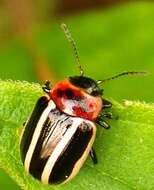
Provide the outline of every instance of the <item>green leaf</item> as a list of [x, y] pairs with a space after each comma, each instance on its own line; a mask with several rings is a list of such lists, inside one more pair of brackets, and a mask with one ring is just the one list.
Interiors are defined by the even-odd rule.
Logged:
[[98, 157], [99, 162], [95, 167], [89, 158], [79, 173], [73, 180], [66, 184], [58, 186], [55, 185], [45, 186], [38, 181], [32, 178], [30, 175], [26, 174], [22, 165], [20, 158], [19, 146], [21, 133], [23, 128], [22, 123], [26, 121], [31, 112], [37, 100], [42, 94], [41, 86], [38, 84], [32, 84], [25, 82], [0, 81], [0, 105], [1, 103], [0, 112], [0, 167], [4, 169], [16, 182], [20, 186], [25, 190], [34, 190], [38, 189], [41, 190], [63, 190], [67, 189], [91, 190], [95, 189], [100, 190], [124, 190], [141, 189], [149, 190], [153, 189], [154, 185], [154, 145], [153, 141], [154, 137], [154, 105], [139, 102], [125, 101], [121, 104], [111, 99], [113, 106], [112, 111], [115, 119], [109, 122], [111, 126], [110, 130], [102, 129], [98, 127], [97, 136], [94, 147], [95, 147]]

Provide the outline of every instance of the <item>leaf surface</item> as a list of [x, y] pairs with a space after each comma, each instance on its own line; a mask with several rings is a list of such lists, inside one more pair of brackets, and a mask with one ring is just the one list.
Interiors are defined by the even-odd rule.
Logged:
[[111, 126], [110, 130], [102, 129], [98, 127], [96, 140], [94, 146], [96, 150], [98, 158], [98, 163], [95, 167], [89, 158], [79, 173], [73, 180], [66, 184], [58, 186], [45, 186], [25, 173], [25, 172], [20, 159], [19, 144], [23, 126], [22, 127], [23, 122], [27, 120], [38, 98], [43, 94], [40, 85], [36, 84], [32, 84], [25, 82], [0, 81], [0, 105], [1, 103], [0, 112], [0, 167], [4, 169], [16, 182], [23, 190], [37, 190], [35, 189], [44, 190], [70, 190], [74, 189], [85, 190], [91, 190], [95, 189], [100, 190], [130, 190], [135, 189], [144, 190], [152, 190], [154, 186], [154, 127], [154, 105], [139, 102], [127, 101], [121, 103], [111, 100], [113, 104], [112, 112], [114, 116], [113, 120], [109, 122]]

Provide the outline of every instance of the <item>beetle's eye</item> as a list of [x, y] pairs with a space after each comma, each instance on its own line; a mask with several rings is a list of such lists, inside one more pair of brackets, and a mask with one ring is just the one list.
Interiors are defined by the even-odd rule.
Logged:
[[93, 90], [90, 94], [93, 96], [98, 96], [103, 94], [103, 90]]
[[96, 96], [100, 95], [100, 92], [97, 90], [93, 90], [91, 93], [92, 96]]

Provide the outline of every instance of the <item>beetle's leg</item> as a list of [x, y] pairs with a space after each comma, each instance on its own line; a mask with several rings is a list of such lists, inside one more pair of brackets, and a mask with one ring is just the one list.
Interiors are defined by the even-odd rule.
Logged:
[[48, 80], [47, 79], [45, 83], [42, 87], [43, 91], [48, 94], [50, 92], [51, 88], [50, 84], [52, 83]]
[[113, 114], [110, 112], [106, 112], [108, 113], [104, 113], [100, 116], [107, 118], [108, 119], [113, 119]]
[[106, 112], [108, 113], [102, 113], [100, 117], [102, 117], [103, 119], [103, 117], [108, 119], [112, 119], [116, 120], [120, 117], [118, 116], [114, 116], [116, 115], [112, 116], [114, 115], [110, 112]]
[[89, 153], [90, 156], [93, 162], [93, 164], [97, 164], [98, 162], [95, 150], [92, 148], [94, 147], [92, 147]]
[[95, 122], [102, 127], [106, 129], [109, 129], [110, 127], [110, 125], [103, 120], [102, 117], [103, 116], [101, 116], [97, 118]]
[[[114, 118], [112, 117], [112, 113], [108, 112], [109, 113], [104, 113], [99, 116], [96, 120], [95, 122], [102, 127], [106, 129], [109, 129], [110, 128], [109, 124], [104, 121], [103, 117], [110, 119]], [[105, 108], [111, 108], [112, 107], [112, 103], [105, 99], [102, 99], [103, 103], [102, 110]]]
[[103, 105], [102, 109], [107, 108], [111, 108], [112, 107], [112, 103], [107, 100], [103, 99]]

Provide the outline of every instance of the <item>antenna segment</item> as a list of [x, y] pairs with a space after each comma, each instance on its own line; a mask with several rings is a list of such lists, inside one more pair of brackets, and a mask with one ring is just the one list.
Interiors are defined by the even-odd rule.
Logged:
[[101, 84], [108, 81], [113, 80], [122, 76], [126, 76], [126, 75], [130, 76], [135, 75], [142, 75], [140, 76], [145, 75], [149, 74], [145, 71], [138, 72], [134, 71], [126, 72], [128, 71], [124, 72], [123, 72], [112, 77], [102, 80], [99, 80], [98, 79], [97, 84]]
[[68, 28], [66, 24], [62, 23], [61, 26], [62, 30], [63, 30], [66, 37], [69, 42], [71, 43], [75, 58], [77, 64], [80, 72], [80, 75], [83, 76], [84, 74], [84, 72], [80, 64], [80, 61], [77, 48], [76, 44]]

